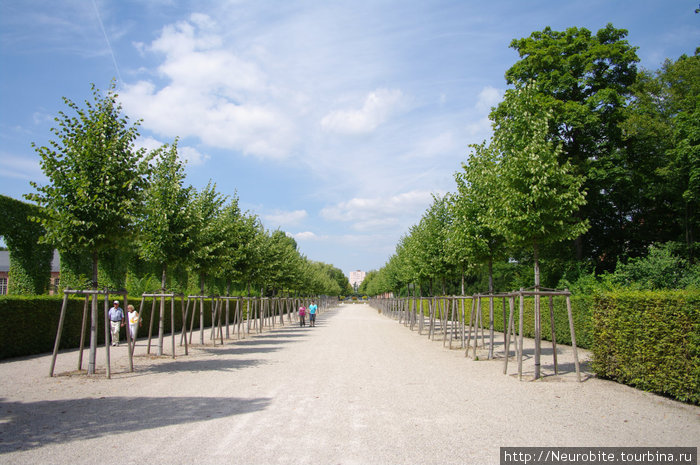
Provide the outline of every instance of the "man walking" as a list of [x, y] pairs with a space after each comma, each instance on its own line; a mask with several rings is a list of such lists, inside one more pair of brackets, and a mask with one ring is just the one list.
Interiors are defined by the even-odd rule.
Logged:
[[124, 326], [124, 316], [123, 309], [119, 305], [119, 301], [115, 299], [114, 305], [109, 311], [109, 315], [111, 330], [111, 336], [112, 346], [119, 346], [120, 328], [122, 326]]
[[308, 308], [310, 321], [310, 326], [313, 327], [315, 326], [316, 315], [317, 309], [317, 305], [316, 305], [313, 300], [311, 304]]

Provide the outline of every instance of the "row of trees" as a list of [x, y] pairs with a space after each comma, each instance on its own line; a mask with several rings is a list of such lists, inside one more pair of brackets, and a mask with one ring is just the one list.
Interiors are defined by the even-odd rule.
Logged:
[[[381, 270], [369, 273], [360, 290], [373, 295], [409, 287], [428, 287], [429, 292], [454, 292], [465, 291], [465, 285], [475, 292], [493, 291], [495, 275], [500, 290], [543, 284], [553, 288], [561, 281], [611, 273], [646, 255], [653, 244], [674, 244], [660, 249], [680, 254], [685, 265], [692, 267], [698, 254], [696, 236], [700, 222], [700, 55], [682, 56], [676, 61], [667, 60], [659, 71], [638, 70], [636, 50], [625, 39], [627, 32], [609, 25], [594, 34], [583, 28], [571, 28], [561, 33], [547, 28], [510, 43], [522, 58], [506, 72], [507, 83], [512, 86], [490, 114], [494, 132], [490, 140], [473, 146], [463, 169], [455, 174], [457, 191], [435, 199], [420, 221], [397, 243], [396, 252]], [[548, 265], [542, 284], [539, 269], [541, 260]]]
[[338, 295], [349, 291], [349, 282], [340, 270], [330, 265], [309, 260], [298, 251], [296, 242], [281, 230], [267, 231], [255, 214], [241, 211], [237, 195], [229, 198], [216, 191], [216, 186], [210, 183], [201, 190], [185, 185], [185, 168], [178, 156], [178, 140], [150, 152], [135, 148], [139, 123], [132, 124], [123, 116], [113, 84], [104, 96], [93, 86], [94, 102], [86, 101], [85, 109], [64, 97], [71, 114], [61, 112], [52, 131], [57, 137], [49, 146], [35, 147], [41, 158], [41, 166], [49, 181], [46, 185], [31, 184], [37, 191], [25, 197], [41, 207], [41, 213], [34, 218], [45, 230], [39, 240], [58, 249], [61, 256], [61, 286], [70, 288], [105, 287], [120, 289], [128, 286], [130, 291], [155, 291], [158, 287], [179, 292], [230, 293], [232, 289], [274, 294], [282, 292]]

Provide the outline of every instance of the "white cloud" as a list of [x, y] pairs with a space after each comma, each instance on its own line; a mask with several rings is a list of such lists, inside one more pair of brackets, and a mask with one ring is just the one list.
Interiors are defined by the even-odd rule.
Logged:
[[496, 106], [502, 99], [504, 95], [504, 91], [491, 86], [485, 86], [479, 93], [477, 97], [477, 101], [474, 106], [477, 114], [481, 115], [478, 119], [467, 124], [466, 129], [466, 133], [473, 142], [478, 142], [489, 138], [492, 131], [492, 122], [488, 116], [492, 107]]
[[[276, 90], [269, 85], [265, 72], [253, 61], [241, 58], [225, 41], [225, 37], [215, 31], [216, 26], [212, 19], [204, 15], [191, 15], [190, 20], [164, 27], [159, 37], [150, 45], [138, 47], [165, 56], [157, 71], [167, 84], [158, 86], [148, 79], [124, 86], [120, 93], [120, 98], [127, 112], [143, 119], [143, 127], [169, 138], [180, 137], [197, 137], [206, 145], [264, 157], [282, 158], [288, 155], [297, 138], [293, 121], [277, 100], [270, 97]], [[207, 157], [194, 157], [194, 161]]]
[[263, 219], [268, 222], [273, 224], [275, 226], [289, 226], [298, 224], [308, 216], [306, 210], [285, 211], [277, 210], [272, 213], [263, 215]]
[[21, 157], [0, 153], [0, 177], [11, 178], [33, 181], [41, 183], [46, 182], [46, 178], [41, 168], [38, 157], [34, 158]]
[[[191, 166], [196, 166], [204, 164], [210, 157], [206, 154], [202, 153], [195, 148], [187, 146], [178, 145], [178, 155], [181, 161]], [[157, 149], [163, 146], [164, 142], [158, 140], [152, 137], [142, 137], [137, 139], [135, 144], [137, 148], [144, 148], [149, 152]]]
[[387, 197], [363, 198], [356, 198], [321, 209], [321, 216], [328, 220], [335, 221], [350, 222], [352, 228], [359, 231], [369, 231], [390, 228], [402, 228], [406, 227], [427, 208], [432, 200], [431, 191], [412, 191]]
[[310, 231], [304, 231], [306, 232], [301, 232], [294, 234], [290, 235], [296, 240], [314, 240], [319, 239], [319, 236]]
[[502, 99], [505, 91], [489, 86], [485, 86], [478, 95], [478, 99], [475, 107], [481, 114], [485, 113], [486, 114], [490, 113], [492, 107], [497, 105]]
[[206, 154], [200, 152], [196, 149], [192, 147], [184, 146], [178, 146], [178, 154], [188, 165], [192, 166], [196, 166], [204, 164], [210, 157]]
[[361, 109], [353, 110], [338, 110], [327, 114], [321, 121], [321, 126], [328, 131], [346, 134], [359, 134], [368, 133], [373, 131], [397, 112], [405, 105], [405, 100], [401, 91], [396, 89], [378, 89], [368, 94]]

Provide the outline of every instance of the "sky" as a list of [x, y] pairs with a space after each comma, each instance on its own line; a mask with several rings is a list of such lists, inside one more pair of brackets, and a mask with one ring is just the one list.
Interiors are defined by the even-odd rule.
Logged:
[[503, 73], [519, 59], [509, 42], [548, 27], [561, 31], [569, 27], [584, 27], [595, 32], [609, 23], [629, 31], [627, 41], [637, 48], [641, 68], [657, 70], [665, 59], [693, 53], [700, 44], [700, 15], [694, 13], [699, 0], [490, 0], [340, 0], [334, 1], [248, 0], [0, 0], [0, 194], [19, 199], [33, 191], [29, 181], [46, 184], [33, 143], [43, 147], [56, 137], [51, 131], [59, 111], [67, 111], [63, 96], [79, 104], [92, 98], [91, 83], [105, 91], [114, 79], [125, 116], [140, 122], [138, 146], [153, 149], [179, 138], [179, 154], [186, 162], [187, 184], [201, 190], [211, 181], [222, 195], [238, 197], [241, 208], [259, 216], [267, 230], [281, 229], [296, 239], [300, 252], [310, 259], [332, 264], [344, 271], [380, 269], [395, 250], [398, 239], [420, 220], [435, 195], [456, 191], [454, 176], [469, 152], [469, 145], [488, 139], [491, 133], [488, 114], [507, 88]]

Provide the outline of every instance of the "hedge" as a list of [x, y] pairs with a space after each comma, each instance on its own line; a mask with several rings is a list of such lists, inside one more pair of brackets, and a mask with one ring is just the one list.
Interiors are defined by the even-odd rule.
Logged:
[[682, 401], [700, 404], [700, 292], [664, 291], [639, 291], [635, 292], [615, 292], [596, 297], [592, 321], [595, 337], [593, 347], [593, 368], [599, 376], [655, 393], [673, 397]]
[[[35, 296], [31, 297], [15, 296], [2, 296], [0, 302], [0, 359], [44, 353], [53, 351], [62, 302], [62, 296]], [[84, 298], [73, 297], [68, 299], [67, 310], [61, 340], [60, 349], [78, 348], [80, 343], [80, 334], [84, 303]], [[139, 337], [147, 337], [153, 299], [145, 299], [142, 315], [143, 325], [139, 330]], [[98, 345], [104, 345], [104, 297], [100, 296], [98, 303]], [[175, 322], [176, 334], [182, 329], [182, 313], [180, 300], [176, 299]], [[204, 327], [211, 327], [211, 300], [205, 300]], [[165, 323], [166, 334], [170, 334], [170, 302], [166, 300]], [[158, 315], [159, 303], [156, 303], [153, 326], [153, 333], [157, 338], [158, 330]], [[90, 308], [88, 303], [88, 318], [86, 331], [85, 346], [89, 347]], [[138, 310], [141, 298], [133, 298], [128, 300]], [[199, 330], [199, 315], [194, 320], [194, 328]], [[121, 341], [126, 340], [125, 326], [121, 331]], [[192, 304], [190, 304], [190, 316], [192, 313]], [[210, 335], [206, 335], [207, 341]]]
[[40, 215], [41, 211], [37, 206], [22, 202], [0, 194], [0, 236], [4, 237], [8, 247], [10, 256], [9, 285], [9, 294], [28, 295], [42, 294], [48, 287], [50, 279], [53, 248], [45, 244], [38, 244], [37, 239], [44, 234], [44, 228], [39, 224], [31, 219]]

